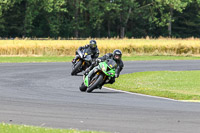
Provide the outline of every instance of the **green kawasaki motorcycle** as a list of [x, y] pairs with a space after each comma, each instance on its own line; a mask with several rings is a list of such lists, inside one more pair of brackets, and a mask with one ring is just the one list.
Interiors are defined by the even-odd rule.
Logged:
[[95, 89], [100, 88], [101, 90], [101, 88], [105, 83], [109, 82], [110, 79], [115, 76], [115, 72], [117, 65], [115, 61], [111, 59], [109, 59], [103, 62], [100, 62], [99, 65], [93, 68], [86, 77], [84, 75], [83, 80], [84, 81], [81, 85], [79, 89], [81, 90], [79, 91], [85, 92], [87, 89], [87, 92], [91, 92]]

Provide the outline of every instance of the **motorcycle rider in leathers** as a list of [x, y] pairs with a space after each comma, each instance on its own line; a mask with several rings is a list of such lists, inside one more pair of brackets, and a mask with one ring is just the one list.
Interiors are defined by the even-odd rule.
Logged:
[[96, 71], [97, 67], [93, 67], [99, 65], [97, 64], [104, 61], [108, 59], [112, 59], [117, 63], [117, 67], [115, 71], [115, 76], [110, 79], [108, 83], [113, 84], [115, 82], [115, 78], [118, 78], [120, 73], [122, 70], [124, 66], [122, 59], [121, 61], [122, 53], [120, 50], [117, 49], [112, 52], [114, 53], [108, 53], [101, 57], [96, 59], [96, 62], [94, 66], [94, 62], [85, 72], [84, 75], [87, 75], [88, 73], [88, 79], [90, 82], [90, 76], [97, 71], [97, 69]]
[[[95, 40], [91, 40], [89, 44], [84, 46], [79, 47], [78, 50], [89, 49], [87, 50], [91, 51], [91, 56], [94, 61], [97, 57], [98, 59], [99, 53], [99, 49], [97, 48], [97, 44]], [[76, 52], [76, 56], [75, 57], [72, 61], [73, 64], [76, 63], [76, 62], [79, 57], [77, 50]]]

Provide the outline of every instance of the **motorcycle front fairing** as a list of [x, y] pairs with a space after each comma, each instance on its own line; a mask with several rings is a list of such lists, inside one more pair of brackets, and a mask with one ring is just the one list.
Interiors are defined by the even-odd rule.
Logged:
[[83, 51], [79, 50], [77, 52], [81, 59], [82, 57], [83, 59], [84, 55]]
[[101, 69], [106, 75], [110, 77], [114, 77], [115, 75], [115, 70], [117, 66], [116, 62], [113, 60], [109, 59], [103, 62], [99, 63], [99, 65]]

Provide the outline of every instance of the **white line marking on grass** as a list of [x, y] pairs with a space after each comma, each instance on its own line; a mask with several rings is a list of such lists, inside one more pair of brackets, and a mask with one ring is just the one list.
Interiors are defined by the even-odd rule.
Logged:
[[102, 87], [108, 90], [116, 91], [125, 93], [135, 95], [147, 97], [161, 99], [172, 101], [181, 102], [188, 102], [186, 103], [195, 102], [200, 102], [200, 101], [196, 101], [194, 100], [195, 101], [190, 100], [192, 101], [188, 100], [177, 100], [163, 97], [155, 96], [148, 95], [144, 94], [137, 93], [124, 91], [122, 90], [112, 89], [114, 88]]

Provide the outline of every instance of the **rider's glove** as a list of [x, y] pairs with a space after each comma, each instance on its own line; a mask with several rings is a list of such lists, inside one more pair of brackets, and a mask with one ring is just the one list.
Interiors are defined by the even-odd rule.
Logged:
[[97, 58], [96, 61], [97, 63], [101, 62], [101, 59]]

